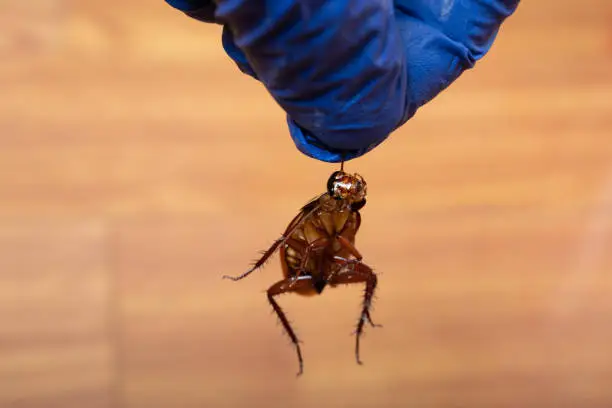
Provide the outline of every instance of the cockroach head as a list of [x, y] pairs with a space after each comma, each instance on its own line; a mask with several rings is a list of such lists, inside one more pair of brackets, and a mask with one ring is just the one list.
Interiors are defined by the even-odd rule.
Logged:
[[363, 177], [358, 174], [349, 174], [342, 171], [337, 171], [332, 174], [328, 180], [327, 185], [328, 194], [333, 198], [337, 200], [343, 200], [350, 204], [353, 210], [358, 210], [364, 206], [366, 202], [367, 186]]

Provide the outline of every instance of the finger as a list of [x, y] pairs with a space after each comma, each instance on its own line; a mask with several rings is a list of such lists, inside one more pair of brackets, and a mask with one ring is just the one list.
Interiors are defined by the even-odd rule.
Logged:
[[216, 6], [212, 0], [164, 0], [170, 5], [175, 8], [184, 12], [191, 17], [204, 22], [213, 23], [215, 22], [214, 14]]
[[470, 55], [475, 61], [483, 57], [490, 48], [501, 25], [517, 8], [520, 0], [395, 0], [395, 5], [398, 11], [415, 18], [439, 30], [451, 39], [464, 45], [468, 48]]
[[503, 21], [515, 11], [519, 0], [396, 0], [397, 16], [397, 23], [403, 39], [407, 61], [408, 79], [408, 87], [411, 92], [411, 102], [419, 107], [431, 100], [455, 80], [466, 70], [470, 68], [489, 51]]
[[301, 151], [320, 160], [336, 162], [361, 155], [378, 145], [405, 119], [408, 111], [406, 104], [406, 71], [402, 40], [396, 27], [392, 1], [348, 0], [321, 1], [307, 0], [215, 0], [217, 6], [215, 17], [227, 27], [223, 44], [244, 72], [250, 69], [287, 113], [292, 137]]

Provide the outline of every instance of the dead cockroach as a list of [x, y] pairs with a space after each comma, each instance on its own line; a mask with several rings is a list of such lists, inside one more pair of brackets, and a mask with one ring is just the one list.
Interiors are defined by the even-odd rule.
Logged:
[[284, 312], [274, 298], [283, 293], [295, 293], [305, 296], [320, 295], [326, 286], [334, 287], [342, 284], [365, 283], [365, 291], [361, 313], [356, 328], [355, 358], [360, 365], [359, 342], [366, 321], [374, 327], [377, 326], [370, 317], [370, 308], [377, 284], [377, 276], [369, 266], [362, 262], [362, 256], [355, 246], [355, 237], [360, 227], [361, 217], [359, 211], [366, 203], [366, 181], [358, 174], [349, 174], [343, 171], [343, 165], [341, 170], [333, 173], [327, 181], [327, 191], [304, 205], [298, 214], [290, 223], [285, 231], [250, 269], [237, 277], [223, 276], [234, 281], [243, 279], [259, 268], [279, 249], [284, 278], [271, 286], [267, 291], [267, 298], [296, 349], [299, 365], [299, 376], [303, 371], [303, 361], [299, 341]]

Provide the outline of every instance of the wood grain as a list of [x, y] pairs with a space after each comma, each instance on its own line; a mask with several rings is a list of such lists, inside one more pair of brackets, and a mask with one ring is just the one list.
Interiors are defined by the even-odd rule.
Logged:
[[88, 406], [98, 408], [110, 408], [114, 395], [114, 381], [115, 371], [111, 323], [105, 230], [97, 220], [56, 220], [37, 218], [0, 221], [0, 319], [3, 323], [0, 329], [0, 341], [2, 345], [0, 353], [0, 406], [41, 407]]
[[280, 298], [304, 343], [305, 375], [297, 381], [295, 355], [265, 301], [264, 290], [281, 277], [277, 258], [261, 272], [238, 284], [220, 280], [221, 275], [238, 273], [279, 234], [300, 206], [321, 190], [333, 166], [300, 155], [288, 136], [283, 114], [258, 83], [240, 73], [220, 47], [220, 29], [190, 20], [163, 3], [138, 1], [126, 3], [50, 1], [33, 10], [33, 3], [1, 3], [0, 126], [0, 407], [124, 408], [155, 407], [453, 407], [600, 408], [612, 406], [612, 147], [612, 5], [606, 0], [525, 2], [503, 28], [490, 54], [372, 153], [348, 164], [348, 170], [361, 172], [368, 182], [369, 196], [357, 245], [381, 278], [374, 316], [385, 328], [367, 331], [362, 347], [365, 366], [355, 365], [351, 332], [357, 317], [361, 287], [338, 288], [315, 300], [288, 296]]

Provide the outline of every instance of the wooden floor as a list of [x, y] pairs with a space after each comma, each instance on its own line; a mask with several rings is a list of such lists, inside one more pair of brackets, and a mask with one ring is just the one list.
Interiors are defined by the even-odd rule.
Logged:
[[363, 367], [355, 365], [351, 332], [357, 317], [362, 287], [334, 289], [313, 300], [289, 296], [280, 298], [304, 342], [305, 375], [297, 381], [295, 355], [265, 300], [264, 290], [281, 277], [277, 259], [262, 272], [237, 284], [219, 279], [223, 273], [238, 274], [272, 241], [304, 202], [320, 191], [335, 166], [311, 160], [295, 150], [284, 123], [284, 115], [258, 83], [240, 74], [220, 48], [219, 28], [192, 21], [159, 1], [58, 2], [40, 2], [42, 9], [32, 11], [30, 2], [0, 3], [0, 367], [0, 406], [13, 408], [370, 407], [467, 408], [602, 408], [612, 406], [612, 4], [607, 0], [550, 0], [526, 1], [504, 27], [489, 55], [375, 151], [347, 166], [365, 175], [370, 191], [357, 246], [380, 275], [380, 288], [373, 315], [385, 328], [368, 331], [362, 344]]

